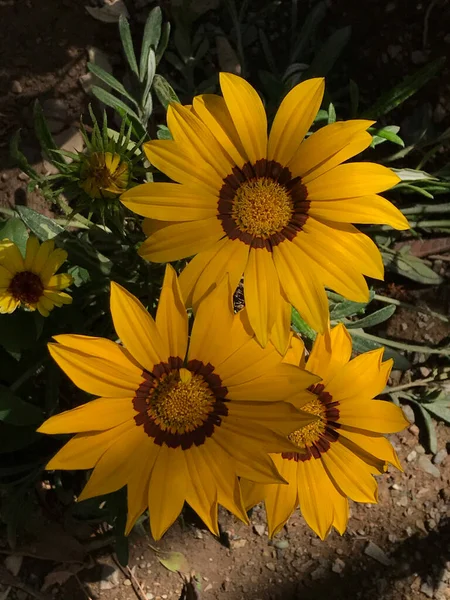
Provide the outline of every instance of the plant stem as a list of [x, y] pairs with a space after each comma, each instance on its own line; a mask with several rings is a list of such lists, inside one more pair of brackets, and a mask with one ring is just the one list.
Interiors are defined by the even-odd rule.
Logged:
[[375, 294], [374, 299], [388, 304], [392, 304], [404, 308], [418, 312], [422, 312], [428, 314], [437, 318], [445, 322], [449, 322], [450, 320], [449, 318], [442, 314], [431, 310], [427, 307], [421, 307], [402, 302], [396, 299], [377, 294]]
[[415, 215], [422, 214], [437, 213], [441, 214], [446, 213], [450, 213], [450, 203], [445, 203], [443, 204], [429, 204], [431, 205], [423, 204], [419, 204], [412, 207], [404, 208], [400, 211], [405, 215]]
[[421, 380], [417, 380], [413, 382], [392, 387], [386, 387], [383, 391], [383, 393], [391, 393], [395, 392], [400, 391], [414, 387], [418, 387], [425, 386], [429, 383], [434, 381], [436, 379], [433, 377], [429, 377]]
[[410, 352], [420, 352], [426, 354], [436, 354], [444, 356], [450, 356], [450, 348], [444, 348], [440, 349], [417, 345], [411, 345], [383, 338], [369, 334], [363, 331], [358, 331], [357, 336], [366, 339], [371, 340], [384, 346], [392, 347]]

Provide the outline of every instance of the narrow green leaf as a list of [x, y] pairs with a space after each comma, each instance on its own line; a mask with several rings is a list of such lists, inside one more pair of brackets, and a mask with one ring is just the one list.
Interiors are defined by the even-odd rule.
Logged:
[[64, 228], [59, 225], [53, 220], [41, 214], [26, 206], [18, 205], [17, 204], [16, 209], [25, 224], [42, 242], [53, 238], [60, 233], [64, 232]]
[[133, 73], [139, 78], [139, 73], [135, 54], [131, 35], [130, 26], [128, 21], [126, 17], [122, 14], [119, 20], [119, 31], [121, 39], [124, 52], [129, 65]]
[[369, 128], [369, 132], [373, 135], [372, 145], [373, 147], [385, 141], [389, 141], [398, 145], [405, 148], [404, 142], [397, 134], [401, 127], [395, 126], [386, 126], [382, 128], [377, 130], [376, 128]]
[[160, 41], [156, 50], [156, 64], [158, 65], [167, 47], [169, 41], [171, 28], [170, 23], [166, 22], [163, 26]]
[[32, 179], [38, 180], [40, 177], [33, 167], [29, 163], [27, 159], [24, 154], [20, 151], [19, 147], [20, 141], [20, 130], [17, 130], [11, 137], [10, 145], [9, 149], [11, 157], [18, 167]]
[[432, 419], [430, 415], [421, 403], [415, 400], [411, 399], [410, 402], [414, 404], [422, 418], [424, 424], [426, 429], [429, 449], [434, 455], [437, 451], [437, 438], [435, 428]]
[[18, 218], [14, 217], [9, 219], [4, 223], [0, 227], [0, 241], [4, 239], [8, 239], [12, 242], [16, 244], [19, 248], [23, 256], [25, 256], [25, 252], [28, 236], [28, 232], [26, 227], [22, 221]]
[[328, 109], [328, 124], [331, 124], [336, 122], [336, 112], [333, 103], [330, 103]]
[[439, 274], [435, 272], [429, 267], [419, 258], [405, 253], [395, 252], [382, 252], [383, 262], [388, 269], [407, 278], [417, 282], [429, 285], [436, 285], [441, 283], [443, 279]]
[[313, 9], [309, 12], [297, 37], [297, 41], [293, 47], [291, 52], [290, 63], [296, 62], [308, 46], [318, 26], [325, 17], [327, 10], [327, 4], [324, 0], [315, 5]]
[[[150, 94], [150, 89], [152, 85], [155, 76], [156, 68], [156, 62], [155, 53], [153, 49], [154, 48], [150, 48], [148, 55], [147, 63], [147, 72], [145, 80], [145, 87], [142, 98], [144, 103], [148, 102], [148, 97]], [[150, 112], [151, 115], [151, 109]]]
[[158, 74], [156, 74], [153, 81], [153, 88], [160, 102], [166, 110], [171, 102], [175, 102], [179, 103], [180, 101], [176, 93], [172, 87], [164, 77]]
[[190, 572], [190, 568], [185, 556], [180, 552], [170, 552], [163, 555], [158, 555], [157, 557], [160, 563], [167, 569], [172, 572], [177, 572], [186, 574]]
[[171, 134], [170, 131], [167, 126], [163, 125], [158, 125], [157, 136], [158, 139], [163, 140], [171, 140], [173, 139]]
[[293, 329], [302, 336], [306, 336], [310, 340], [314, 341], [317, 335], [317, 334], [302, 318], [296, 309], [292, 307], [291, 320]]
[[51, 160], [51, 150], [57, 150], [58, 148], [49, 129], [41, 105], [37, 99], [34, 104], [33, 110], [34, 126], [35, 132], [41, 146], [42, 151], [47, 159]]
[[303, 78], [304, 79], [321, 76], [326, 76], [332, 68], [350, 39], [351, 33], [351, 26], [347, 26], [337, 30], [330, 36], [314, 57], [309, 68]]
[[102, 102], [106, 105], [109, 106], [115, 110], [121, 115], [125, 113], [139, 122], [139, 118], [135, 111], [122, 101], [113, 95], [102, 88], [97, 86], [93, 86], [92, 93]]
[[122, 84], [113, 76], [99, 66], [93, 63], [88, 62], [87, 65], [89, 71], [95, 75], [105, 83], [113, 89], [114, 89], [137, 107], [138, 105], [134, 99], [128, 92]]
[[356, 321], [348, 322], [345, 324], [347, 329], [358, 328], [369, 328], [384, 322], [391, 317], [394, 313], [396, 309], [396, 305], [388, 305]]
[[370, 290], [369, 298], [367, 303], [361, 303], [348, 300], [339, 295], [328, 292], [329, 299], [335, 302], [338, 297], [337, 303], [331, 308], [330, 316], [331, 320], [339, 320], [359, 314], [365, 310], [365, 309], [372, 300], [374, 296], [373, 290]]
[[445, 422], [450, 425], [450, 403], [448, 400], [446, 405], [437, 402], [431, 403], [427, 403], [422, 405], [425, 409], [435, 417]]
[[140, 81], [143, 83], [147, 74], [148, 56], [151, 48], [155, 50], [157, 48], [161, 38], [162, 14], [160, 7], [156, 6], [149, 14], [145, 26], [143, 35], [139, 69], [140, 75]]
[[11, 392], [6, 386], [0, 386], [0, 421], [13, 425], [20, 426], [37, 425], [41, 424], [44, 418], [41, 410], [37, 407], [29, 403], [22, 400]]
[[445, 57], [441, 57], [420, 69], [414, 74], [406, 78], [383, 95], [369, 108], [361, 115], [364, 118], [370, 118], [377, 119], [382, 116], [387, 114], [400, 105], [413, 95], [441, 70], [445, 62]]

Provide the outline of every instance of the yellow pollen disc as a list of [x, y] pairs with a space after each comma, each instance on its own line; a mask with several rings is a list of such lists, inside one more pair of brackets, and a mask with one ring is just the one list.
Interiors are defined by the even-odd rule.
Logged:
[[301, 448], [312, 445], [312, 443], [319, 439], [320, 435], [325, 429], [325, 410], [323, 405], [318, 398], [315, 398], [300, 409], [304, 411], [319, 416], [319, 419], [292, 433], [288, 436], [289, 440]]
[[267, 238], [271, 235], [281, 231], [289, 222], [293, 214], [293, 202], [291, 196], [283, 186], [269, 178], [262, 177], [257, 179], [245, 182], [240, 186], [235, 195], [231, 214], [239, 229], [246, 232], [255, 237]]
[[171, 432], [180, 434], [192, 431], [203, 424], [213, 409], [215, 397], [202, 376], [193, 374], [183, 367], [179, 372], [172, 373], [161, 380], [150, 398], [149, 413], [160, 427]]

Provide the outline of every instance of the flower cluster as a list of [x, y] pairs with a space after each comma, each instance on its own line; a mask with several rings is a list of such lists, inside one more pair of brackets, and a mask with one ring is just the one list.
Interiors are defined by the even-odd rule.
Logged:
[[[167, 262], [192, 257], [179, 276], [167, 265], [155, 320], [136, 297], [116, 283], [111, 283], [111, 313], [119, 343], [107, 339], [76, 335], [59, 335], [49, 346], [52, 357], [79, 388], [98, 398], [47, 420], [38, 431], [49, 434], [76, 433], [49, 462], [47, 469], [94, 469], [80, 499], [101, 495], [127, 487], [128, 502], [127, 534], [147, 507], [153, 536], [160, 539], [188, 502], [214, 534], [218, 534], [218, 504], [248, 523], [247, 509], [264, 500], [271, 537], [278, 532], [298, 505], [309, 526], [323, 539], [334, 526], [342, 534], [348, 521], [348, 498], [360, 502], [377, 502], [376, 476], [386, 471], [388, 463], [401, 469], [396, 454], [384, 434], [400, 431], [407, 424], [399, 407], [375, 398], [385, 387], [393, 361], [382, 361], [382, 348], [351, 359], [352, 343], [343, 324], [330, 329], [326, 286], [354, 301], [368, 301], [366, 276], [383, 279], [382, 259], [375, 244], [352, 224], [387, 224], [402, 230], [409, 226], [404, 216], [379, 193], [398, 183], [398, 177], [385, 167], [365, 162], [346, 162], [371, 144], [367, 120], [332, 123], [307, 136], [323, 98], [324, 80], [315, 78], [297, 85], [284, 99], [267, 136], [267, 117], [257, 92], [240, 77], [222, 72], [220, 80], [223, 97], [208, 94], [194, 98], [192, 106], [169, 105], [167, 120], [172, 139], [147, 142], [143, 148], [150, 163], [175, 182], [152, 182], [133, 187], [122, 195], [122, 203], [145, 218], [143, 227], [148, 238], [139, 249], [140, 256], [154, 262]], [[303, 344], [290, 328], [292, 306], [318, 334], [306, 362]], [[246, 307], [235, 313], [232, 294], [241, 283]], [[195, 315], [190, 330], [187, 310], [192, 307]], [[45, 298], [47, 280], [39, 270]], [[15, 288], [8, 278], [6, 282], [10, 296]], [[31, 306], [24, 296], [15, 298]], [[115, 159], [107, 156], [110, 168]]]

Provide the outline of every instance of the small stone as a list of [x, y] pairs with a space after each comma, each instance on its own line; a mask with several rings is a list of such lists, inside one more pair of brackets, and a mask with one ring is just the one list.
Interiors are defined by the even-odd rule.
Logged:
[[427, 582], [425, 582], [421, 585], [420, 590], [420, 591], [428, 597], [431, 598], [433, 598], [434, 594], [434, 588]]
[[332, 569], [333, 572], [338, 574], [342, 573], [345, 568], [345, 563], [342, 559], [338, 558], [333, 562]]
[[408, 328], [408, 324], [404, 322], [402, 322], [400, 326], [402, 331], [406, 331]]
[[213, 587], [211, 583], [210, 583], [204, 588], [204, 592], [207, 592], [213, 589]]
[[415, 460], [417, 456], [417, 452], [414, 450], [412, 450], [407, 456], [406, 458], [407, 462], [411, 462]]
[[420, 431], [417, 425], [413, 424], [408, 429], [410, 433], [416, 436], [418, 436], [420, 432]]
[[247, 541], [248, 540], [242, 539], [238, 539], [234, 540], [230, 540], [230, 548], [233, 549], [237, 549], [242, 548], [246, 545]]
[[146, 563], [140, 563], [139, 566], [140, 569], [145, 569], [146, 567]]
[[6, 568], [12, 575], [17, 576], [21, 568], [23, 560], [22, 556], [13, 554], [6, 557], [4, 563], [4, 565]]
[[418, 65], [423, 64], [427, 61], [427, 56], [425, 52], [418, 50], [417, 51], [413, 51], [411, 54], [411, 60], [413, 64]]
[[194, 531], [194, 538], [197, 539], [203, 539], [203, 535], [201, 531], [199, 529], [195, 528]]
[[324, 566], [320, 566], [311, 572], [311, 578], [315, 581], [316, 581], [325, 577], [326, 575], [326, 570]]
[[424, 447], [420, 444], [419, 444], [415, 446], [415, 449], [418, 454], [422, 454], [422, 456], [426, 452]]
[[388, 540], [392, 543], [396, 543], [398, 540], [397, 541], [397, 536], [394, 534], [390, 533], [388, 536]]
[[402, 495], [397, 501], [396, 504], [399, 506], [403, 507], [407, 507], [409, 503], [408, 498], [406, 495]]
[[153, 593], [149, 592], [147, 592], [146, 595], [146, 599], [149, 600], [153, 600], [154, 598], [154, 597]]
[[417, 464], [419, 468], [423, 471], [436, 478], [440, 478], [441, 474], [439, 468], [432, 464], [432, 463], [428, 457], [422, 454], [419, 459]]
[[413, 410], [410, 405], [406, 404], [402, 406], [402, 410], [406, 419], [412, 424], [415, 422], [415, 415]]
[[419, 367], [419, 370], [421, 374], [423, 377], [428, 377], [431, 373], [432, 371], [433, 370], [428, 367], [423, 365]]
[[403, 488], [399, 484], [395, 483], [393, 485], [392, 483], [391, 489], [398, 491], [401, 491]]
[[428, 529], [428, 530], [432, 530], [436, 528], [436, 522], [435, 520], [431, 518], [426, 521], [426, 525]]
[[402, 47], [397, 45], [389, 45], [387, 48], [387, 52], [391, 59], [394, 59], [401, 53]]
[[11, 91], [16, 94], [18, 94], [22, 93], [23, 89], [21, 84], [19, 81], [15, 80], [13, 80], [11, 86]]
[[448, 455], [447, 451], [444, 447], [435, 455], [433, 459], [433, 463], [436, 465], [441, 465], [446, 459]]
[[391, 560], [381, 548], [374, 543], [370, 541], [363, 552], [378, 562], [386, 566], [391, 566]]
[[119, 573], [118, 569], [107, 564], [103, 564], [101, 573], [100, 590], [107, 590], [112, 589], [118, 586], [120, 582]]
[[415, 523], [416, 527], [425, 533], [429, 533], [428, 532], [426, 528], [423, 520], [421, 519], [417, 519]]
[[131, 586], [132, 584], [131, 580], [127, 578], [127, 579], [124, 580], [123, 583], [124, 586]]
[[24, 172], [20, 172], [18, 176], [18, 179], [22, 181], [27, 181], [29, 180], [29, 176], [25, 173]]
[[273, 572], [276, 570], [276, 567], [274, 563], [273, 562], [269, 562], [265, 565], [267, 569]]
[[266, 528], [264, 524], [257, 524], [253, 526], [254, 531], [257, 535], [262, 536], [264, 535]]
[[3, 172], [0, 177], [2, 182], [4, 182], [8, 180], [8, 174], [4, 172]]
[[284, 550], [288, 548], [289, 547], [289, 543], [288, 540], [285, 539], [275, 540], [274, 545], [275, 547], [280, 550]]

